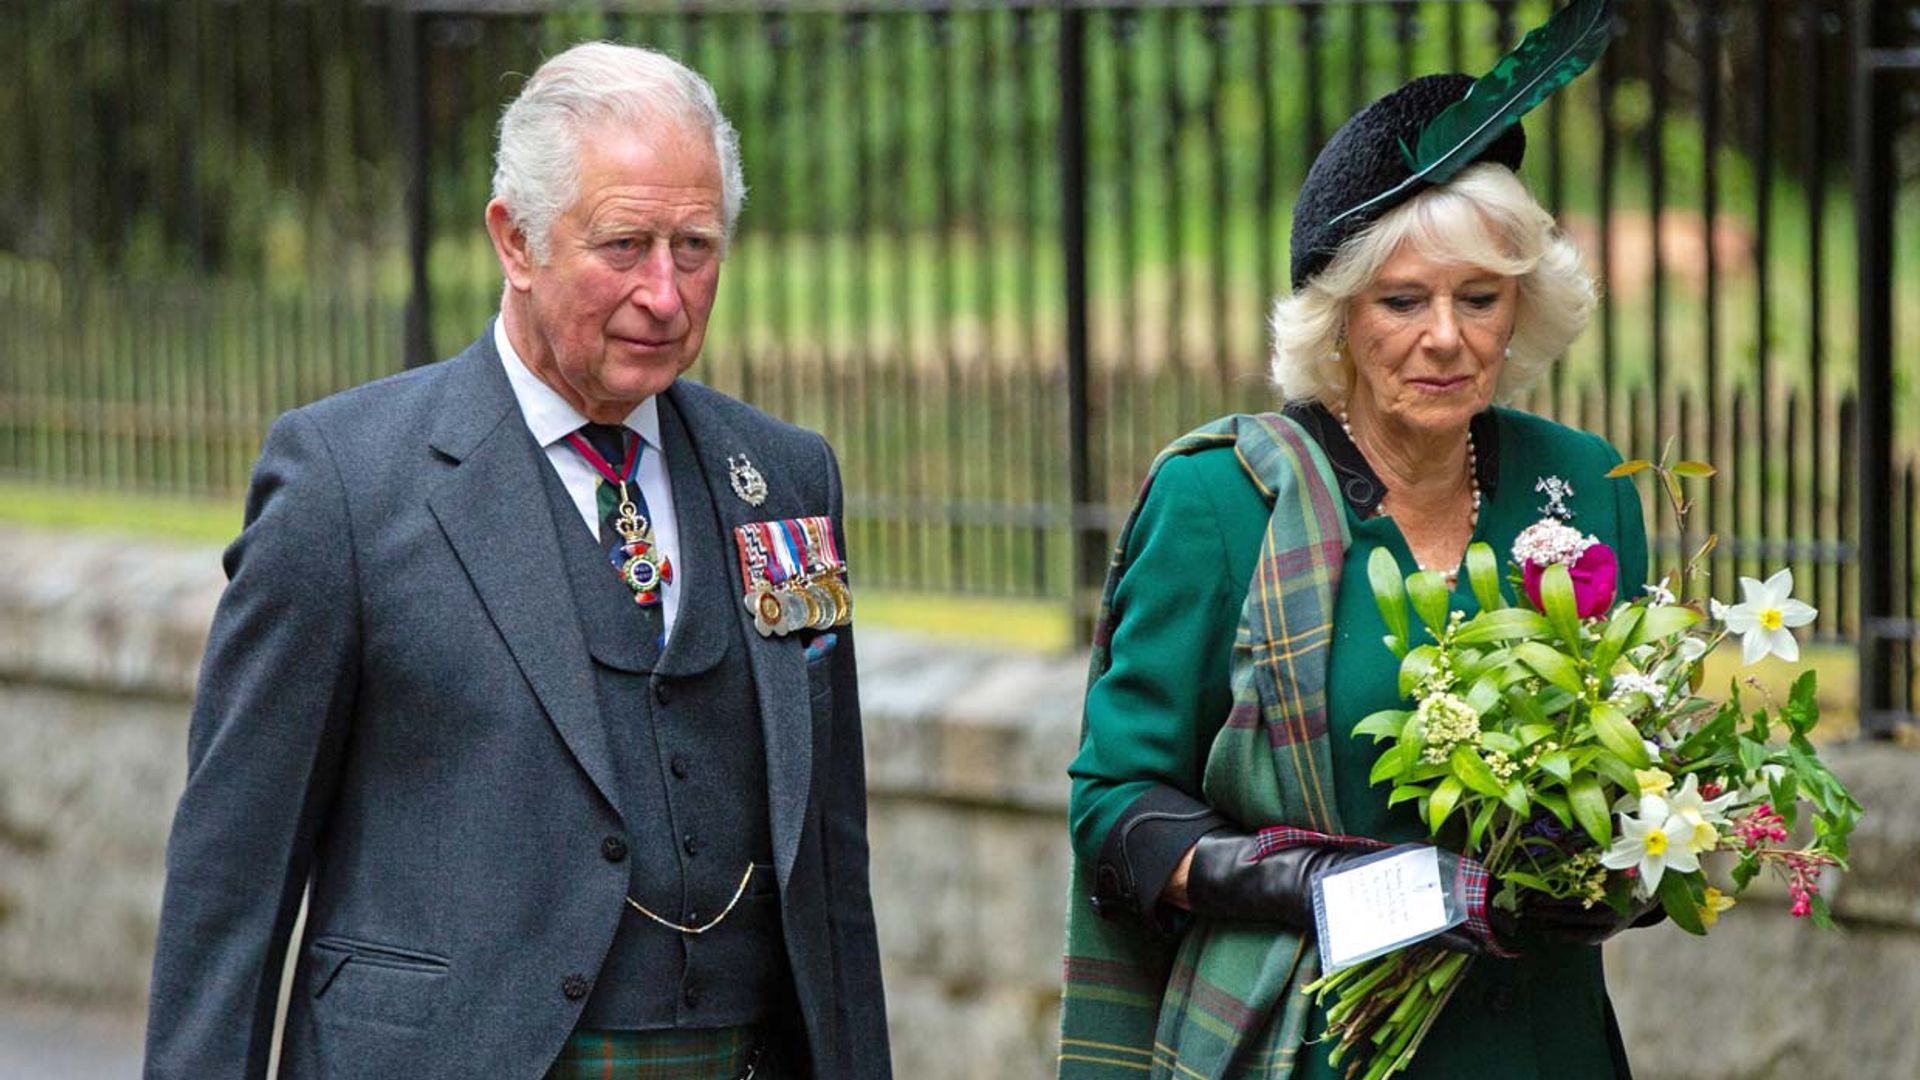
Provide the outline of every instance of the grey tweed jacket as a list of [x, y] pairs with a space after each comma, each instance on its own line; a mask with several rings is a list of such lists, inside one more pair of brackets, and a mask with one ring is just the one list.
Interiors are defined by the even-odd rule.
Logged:
[[[188, 779], [171, 834], [151, 997], [145, 1077], [156, 1080], [265, 1076], [281, 969], [304, 888], [311, 893], [282, 1049], [282, 1077], [538, 1078], [560, 1051], [621, 919], [628, 869], [601, 856], [602, 839], [651, 827], [623, 819], [589, 660], [539, 470], [549, 466], [524, 425], [489, 333], [455, 358], [337, 395], [280, 417], [268, 435], [248, 493], [245, 530], [224, 556], [228, 583], [207, 646], [190, 733]], [[868, 875], [862, 746], [851, 628], [838, 631], [839, 647], [809, 662], [797, 637], [760, 638], [740, 605], [762, 721], [780, 910], [799, 1008], [799, 1068], [818, 1078], [886, 1078], [890, 1066]], [[733, 573], [731, 527], [746, 521], [829, 514], [839, 528], [843, 501], [836, 461], [824, 440], [684, 378], [666, 392], [682, 416], [722, 521], [722, 536], [683, 538], [681, 560], [692, 574]], [[729, 488], [727, 456], [745, 451], [767, 479], [766, 504], [750, 508]]]

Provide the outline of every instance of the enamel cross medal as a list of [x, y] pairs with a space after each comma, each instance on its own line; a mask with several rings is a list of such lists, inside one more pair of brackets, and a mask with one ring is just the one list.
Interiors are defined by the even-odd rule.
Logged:
[[618, 516], [614, 524], [623, 541], [611, 549], [610, 558], [624, 583], [634, 592], [636, 602], [645, 607], [660, 603], [660, 586], [671, 579], [671, 568], [664, 555], [656, 550], [649, 520], [640, 514], [628, 495], [628, 484], [623, 481], [618, 484]]
[[635, 601], [644, 607], [661, 603], [661, 586], [672, 581], [671, 563], [658, 548], [649, 519], [634, 502], [631, 493], [644, 445], [634, 432], [625, 433], [626, 456], [617, 470], [577, 433], [567, 434], [567, 441], [616, 493], [616, 515], [613, 525], [621, 540], [609, 550], [609, 559], [622, 581], [634, 594]]

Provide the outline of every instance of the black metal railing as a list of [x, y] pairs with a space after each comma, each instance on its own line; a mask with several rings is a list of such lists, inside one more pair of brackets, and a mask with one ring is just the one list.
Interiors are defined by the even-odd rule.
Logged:
[[[543, 12], [522, 4], [111, 2], [0, 7], [0, 55], [19, 76], [0, 89], [0, 474], [119, 487], [235, 492], [262, 425], [277, 410], [403, 364], [411, 340], [442, 356], [477, 335], [498, 302], [499, 276], [481, 226], [497, 112], [543, 55], [589, 36], [667, 47], [709, 76], [741, 131], [751, 193], [697, 376], [834, 439], [847, 470], [855, 548], [870, 583], [1086, 601], [1112, 528], [1157, 447], [1210, 415], [1267, 407], [1265, 310], [1284, 285], [1291, 200], [1317, 148], [1352, 110], [1417, 72], [1479, 69], [1551, 10], [1547, 0], [1304, 0], [1273, 4], [821, 5], [610, 6]], [[1855, 233], [1862, 138], [1896, 147], [1872, 166], [1893, 207], [1915, 194], [1911, 94], [1894, 87], [1864, 134], [1857, 109], [1862, 49], [1902, 46], [1900, 18], [1863, 40], [1854, 0], [1622, 0], [1619, 39], [1594, 72], [1531, 116], [1526, 178], [1588, 252], [1607, 295], [1597, 323], [1523, 405], [1605, 435], [1629, 455], [1657, 455], [1667, 439], [1726, 470], [1703, 494], [1686, 538], [1654, 499], [1649, 520], [1667, 553], [1719, 532], [1715, 592], [1731, 598], [1735, 578], [1790, 564], [1828, 639], [1899, 630], [1920, 618], [1909, 491], [1920, 425], [1917, 342], [1890, 321], [1883, 386], [1857, 382], [1858, 296], [1883, 291], [1892, 312], [1919, 309], [1920, 215], [1889, 212], [1878, 263]], [[1860, 517], [1883, 506], [1887, 551], [1878, 592], [1862, 603]], [[1883, 408], [1885, 480], [1865, 489], [1856, 431]], [[1916, 674], [1909, 644], [1889, 647], [1903, 689]]]

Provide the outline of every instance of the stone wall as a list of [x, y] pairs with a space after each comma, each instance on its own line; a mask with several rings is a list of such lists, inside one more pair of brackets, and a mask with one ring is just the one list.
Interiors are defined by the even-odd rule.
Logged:
[[[133, 1008], [144, 996], [168, 821], [183, 780], [186, 715], [202, 638], [222, 581], [215, 550], [0, 528], [0, 995]], [[1067, 864], [1064, 767], [1074, 748], [1084, 657], [1039, 658], [938, 644], [868, 629], [860, 640], [867, 733], [875, 896], [899, 1076], [919, 1080], [1050, 1075]], [[1628, 935], [1608, 952], [1614, 997], [1641, 1080], [1920, 1076], [1920, 800], [1920, 757], [1876, 745], [1839, 749], [1834, 763], [1873, 811], [1856, 835], [1855, 870], [1835, 897], [1844, 932], [1824, 935], [1789, 918], [1778, 897], [1762, 893], [1727, 917], [1710, 944], [1666, 927]]]

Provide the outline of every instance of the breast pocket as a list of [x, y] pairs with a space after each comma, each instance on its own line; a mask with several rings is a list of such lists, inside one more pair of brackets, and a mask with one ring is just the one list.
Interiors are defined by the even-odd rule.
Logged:
[[309, 945], [311, 993], [317, 1017], [412, 1028], [418, 1028], [432, 1018], [443, 995], [450, 967], [446, 958], [410, 949], [335, 935], [316, 937]]

